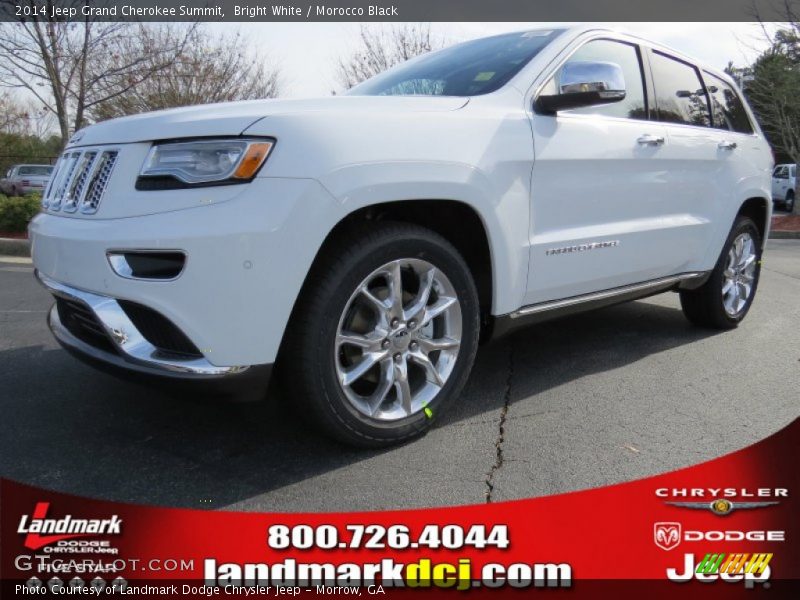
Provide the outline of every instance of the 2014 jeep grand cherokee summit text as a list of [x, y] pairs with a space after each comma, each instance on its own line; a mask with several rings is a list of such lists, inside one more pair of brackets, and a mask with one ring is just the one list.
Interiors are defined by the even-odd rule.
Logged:
[[343, 96], [314, 100], [268, 100], [193, 107], [106, 121], [81, 130], [69, 142], [30, 229], [38, 277], [57, 299], [48, 322], [62, 346], [91, 362], [139, 373], [205, 382], [266, 381], [272, 367], [301, 413], [342, 441], [363, 445], [392, 444], [424, 432], [464, 387], [480, 341], [520, 324], [671, 290], [678, 291], [686, 316], [697, 325], [732, 329], [744, 318], [754, 298], [770, 215], [771, 152], [752, 115], [729, 77], [672, 51], [627, 35], [585, 27], [515, 33], [472, 41], [413, 59], [356, 87]]

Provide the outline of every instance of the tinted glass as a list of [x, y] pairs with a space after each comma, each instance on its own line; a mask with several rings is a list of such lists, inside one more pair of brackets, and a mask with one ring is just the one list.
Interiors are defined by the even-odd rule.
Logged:
[[708, 100], [701, 80], [697, 71], [694, 67], [654, 51], [651, 56], [651, 66], [654, 82], [658, 120], [666, 122], [687, 124], [701, 126], [710, 126], [711, 122]]
[[351, 89], [347, 94], [362, 95], [432, 95], [469, 96], [489, 93], [498, 89], [507, 82], [563, 30], [559, 29], [508, 34], [471, 41], [438, 51], [400, 65]]
[[[563, 112], [582, 114], [596, 114], [617, 117], [643, 119], [647, 118], [645, 95], [640, 58], [637, 47], [626, 43], [607, 40], [594, 40], [579, 48], [570, 58], [567, 62], [610, 62], [619, 65], [622, 69], [624, 77], [626, 90], [626, 97], [622, 101], [603, 105], [584, 107]], [[556, 84], [552, 89], [556, 90], [560, 88]], [[556, 73], [555, 80], [559, 77], [560, 73]]]
[[733, 87], [723, 80], [709, 73], [704, 73], [706, 84], [711, 99], [714, 123], [714, 127], [742, 133], [752, 133], [753, 129], [741, 99], [739, 95]]
[[20, 166], [18, 170], [18, 175], [46, 176], [50, 175], [52, 171], [52, 167], [44, 166]]
[[787, 178], [788, 176], [788, 168], [785, 166], [780, 166], [775, 169], [775, 170], [773, 174], [773, 177], [778, 178]]

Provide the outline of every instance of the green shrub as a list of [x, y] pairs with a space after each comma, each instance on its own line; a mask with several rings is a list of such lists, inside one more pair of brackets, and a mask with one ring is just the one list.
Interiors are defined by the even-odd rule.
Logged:
[[10, 197], [0, 194], [0, 232], [9, 232], [13, 233], [26, 232], [29, 221], [39, 212], [41, 205], [41, 195], [37, 194], [33, 194], [22, 197]]

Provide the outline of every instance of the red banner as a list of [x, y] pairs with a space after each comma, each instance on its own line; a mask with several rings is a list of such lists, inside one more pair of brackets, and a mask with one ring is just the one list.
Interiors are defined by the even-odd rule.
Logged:
[[800, 500], [800, 468], [800, 419], [773, 436], [750, 447], [700, 465], [628, 483], [560, 495], [493, 504], [401, 511], [315, 514], [247, 513], [160, 508], [81, 498], [3, 480], [0, 489], [3, 591], [18, 595], [173, 596], [227, 596], [301, 594], [394, 595], [457, 589], [478, 596], [517, 590], [570, 596], [629, 591], [667, 597], [680, 593], [707, 597], [765, 594], [775, 598], [800, 597]]

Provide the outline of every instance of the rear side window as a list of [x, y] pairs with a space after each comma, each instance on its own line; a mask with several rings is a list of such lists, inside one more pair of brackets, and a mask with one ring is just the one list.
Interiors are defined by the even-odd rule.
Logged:
[[671, 58], [654, 50], [651, 55], [651, 67], [655, 90], [656, 102], [656, 113], [658, 121], [708, 127], [712, 124], [708, 99], [703, 83], [696, 68], [679, 60]]
[[704, 73], [707, 89], [711, 98], [714, 127], [748, 134], [753, 133], [753, 128], [747, 114], [740, 96], [732, 86], [723, 80], [709, 73]]

